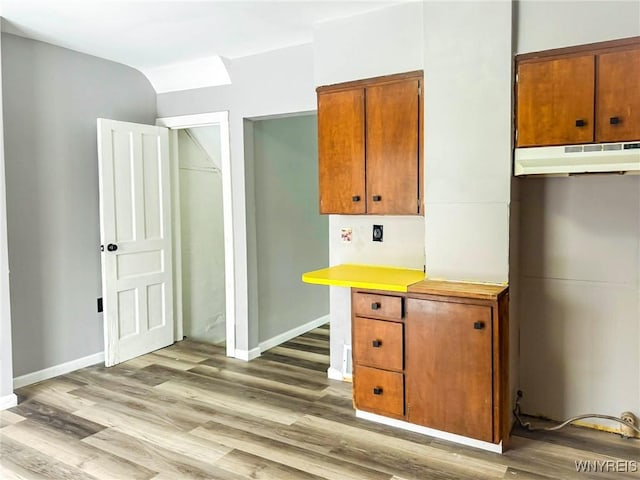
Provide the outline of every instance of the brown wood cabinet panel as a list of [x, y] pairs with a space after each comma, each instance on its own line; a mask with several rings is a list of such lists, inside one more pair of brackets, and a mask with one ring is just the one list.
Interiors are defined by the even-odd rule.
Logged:
[[600, 54], [598, 58], [597, 74], [596, 117], [596, 142], [605, 142], [631, 141], [640, 139], [640, 49]]
[[390, 296], [386, 295], [363, 293], [357, 292], [353, 294], [352, 302], [354, 315], [362, 317], [374, 318], [392, 320], [400, 320], [403, 315], [403, 298], [399, 296]]
[[407, 303], [407, 315], [405, 326], [407, 420], [413, 423], [489, 442], [493, 442], [492, 308], [487, 306], [452, 303], [408, 298]]
[[355, 317], [353, 321], [353, 358], [355, 364], [391, 370], [402, 371], [404, 366], [403, 333], [403, 324], [401, 323]]
[[354, 396], [356, 408], [378, 414], [399, 417], [404, 416], [404, 378], [402, 373], [390, 372], [373, 368], [355, 365], [354, 370]]
[[367, 128], [366, 145], [367, 167], [366, 179], [367, 187], [367, 212], [371, 214], [419, 214], [419, 187], [418, 182], [419, 160], [419, 131], [420, 126], [419, 93], [420, 82], [417, 78], [399, 82], [366, 87], [366, 122]]
[[519, 64], [517, 72], [518, 77], [517, 88], [517, 147], [588, 143], [594, 141], [595, 55], [590, 55]]
[[366, 212], [365, 169], [365, 96], [363, 87], [351, 90], [328, 92], [318, 94], [318, 142], [320, 213], [362, 214]]

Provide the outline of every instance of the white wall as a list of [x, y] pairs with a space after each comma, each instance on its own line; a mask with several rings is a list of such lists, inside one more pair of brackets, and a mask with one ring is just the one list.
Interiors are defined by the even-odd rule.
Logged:
[[[423, 4], [416, 2], [411, 2], [344, 19], [318, 24], [314, 30], [314, 77], [316, 86], [423, 69]], [[329, 222], [330, 265], [345, 263], [358, 263], [397, 266], [422, 269], [424, 264], [424, 240], [425, 222], [423, 216], [357, 216], [331, 215]], [[350, 289], [330, 286], [330, 304], [331, 326], [330, 347], [331, 369], [342, 370], [343, 345], [351, 345], [351, 319]], [[384, 241], [380, 243], [371, 241], [373, 224], [384, 225]], [[353, 243], [344, 245], [340, 240], [341, 227], [351, 227], [353, 231]]]
[[508, 278], [509, 211], [511, 166], [511, 3], [504, 1], [490, 2], [427, 2], [424, 9], [425, 47], [425, 147], [426, 239], [427, 273], [433, 278], [490, 282], [506, 282]]
[[142, 73], [126, 66], [44, 43], [10, 35], [2, 34], [2, 83], [4, 106], [5, 157], [13, 346], [13, 364], [15, 377], [97, 354], [103, 350], [102, 314], [98, 314], [96, 300], [101, 293], [97, 141], [96, 118], [101, 117], [151, 124], [155, 122], [155, 92]]
[[232, 85], [199, 89], [158, 95], [157, 103], [158, 115], [161, 117], [229, 110], [230, 114], [230, 135], [232, 163], [232, 205], [234, 217], [233, 233], [235, 246], [236, 294], [236, 346], [242, 355], [259, 346], [257, 310], [257, 301], [255, 297], [251, 311], [247, 286], [250, 275], [255, 275], [255, 255], [249, 264], [247, 245], [254, 240], [248, 239], [244, 154], [245, 148], [244, 119], [248, 119], [299, 112], [308, 112], [316, 109], [315, 93], [313, 83], [313, 53], [311, 45], [302, 45], [230, 61], [228, 67]]
[[0, 410], [13, 404], [15, 400], [13, 393], [13, 378], [12, 355], [10, 298], [8, 251], [7, 234], [5, 171], [2, 97], [1, 36], [0, 37]]
[[[183, 322], [184, 335], [195, 340], [213, 343], [224, 341], [226, 335], [225, 324], [225, 287], [224, 242], [222, 181], [220, 167], [220, 126], [208, 126], [178, 130], [180, 191], [180, 206]], [[202, 144], [207, 141], [211, 148], [205, 149]]]
[[[618, 416], [627, 409], [640, 416], [640, 177], [594, 176], [590, 177], [518, 179], [522, 207], [519, 228], [521, 302], [519, 311], [521, 320], [521, 387], [524, 392], [523, 411], [558, 419], [585, 413], [598, 413]], [[621, 2], [519, 2], [517, 22], [517, 52], [521, 53], [640, 35], [640, 1]], [[609, 423], [588, 420], [593, 423]]]

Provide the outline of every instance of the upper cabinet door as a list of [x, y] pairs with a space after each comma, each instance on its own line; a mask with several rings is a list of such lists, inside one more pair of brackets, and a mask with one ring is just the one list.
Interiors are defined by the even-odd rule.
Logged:
[[318, 93], [318, 133], [320, 214], [364, 214], [366, 210], [365, 169], [365, 99], [364, 88]]
[[420, 83], [417, 78], [399, 82], [368, 86], [366, 90], [366, 118], [367, 132], [366, 145], [367, 167], [366, 175], [367, 191], [367, 213], [374, 214], [416, 215], [419, 211], [418, 175], [419, 171], [419, 131], [420, 125], [419, 92]]
[[517, 147], [574, 144], [594, 142], [594, 110], [595, 56], [591, 55], [580, 56], [520, 64], [518, 68], [517, 99]]
[[640, 139], [640, 49], [606, 53], [598, 56], [597, 98], [596, 111], [597, 116], [596, 141], [601, 142], [633, 141]]

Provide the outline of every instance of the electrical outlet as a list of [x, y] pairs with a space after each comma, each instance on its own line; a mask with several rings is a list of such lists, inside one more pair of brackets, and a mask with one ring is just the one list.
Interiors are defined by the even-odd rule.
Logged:
[[383, 226], [381, 225], [373, 225], [372, 241], [381, 242], [383, 241]]
[[[637, 419], [633, 413], [628, 411], [624, 412], [620, 415], [620, 418], [629, 424], [637, 428], [638, 427], [638, 423]], [[620, 427], [620, 432], [623, 437], [628, 438], [633, 438], [637, 436], [637, 432], [632, 428], [626, 425], [622, 424]]]

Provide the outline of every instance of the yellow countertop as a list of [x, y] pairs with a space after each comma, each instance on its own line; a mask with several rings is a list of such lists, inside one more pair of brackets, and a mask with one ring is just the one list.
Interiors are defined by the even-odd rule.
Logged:
[[392, 267], [346, 264], [336, 266], [304, 273], [301, 280], [306, 283], [333, 286], [362, 288], [376, 290], [383, 290], [399, 292], [407, 292], [408, 286], [425, 279], [425, 274], [422, 270]]

